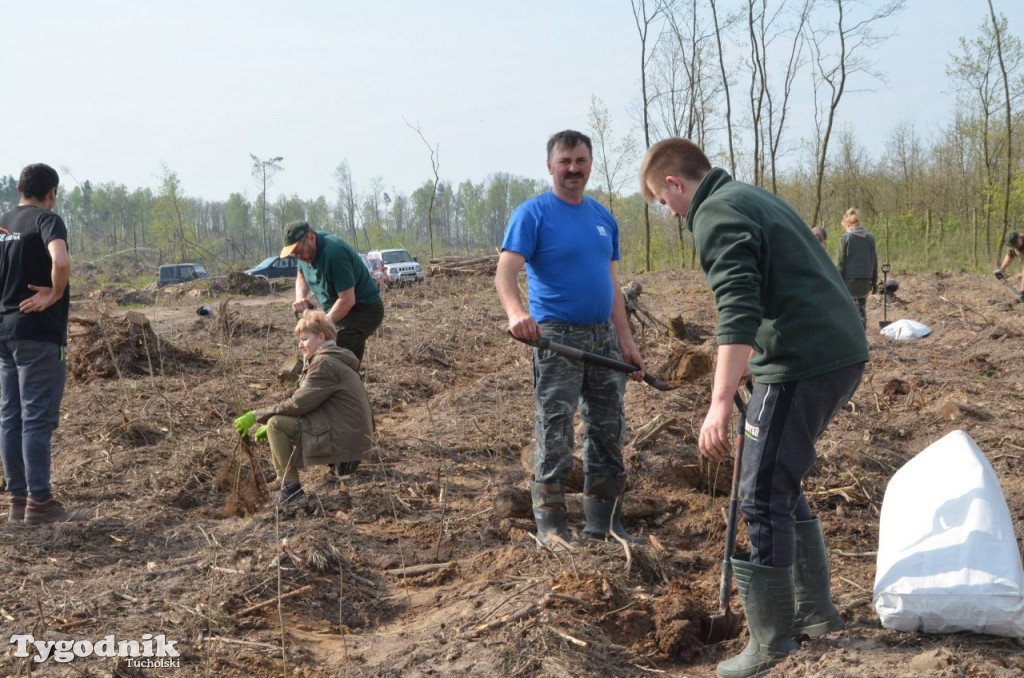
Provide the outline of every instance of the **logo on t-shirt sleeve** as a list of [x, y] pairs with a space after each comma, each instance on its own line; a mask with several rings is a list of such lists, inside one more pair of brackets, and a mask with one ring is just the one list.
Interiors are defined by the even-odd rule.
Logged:
[[608, 237], [608, 233], [603, 225], [598, 224], [596, 227], [599, 234], [603, 237]]

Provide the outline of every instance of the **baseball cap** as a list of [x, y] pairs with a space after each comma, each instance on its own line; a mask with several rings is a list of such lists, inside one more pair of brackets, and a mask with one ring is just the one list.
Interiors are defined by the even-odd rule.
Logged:
[[1011, 231], [1006, 234], [1005, 244], [1007, 247], [1014, 248], [1019, 234], [1015, 231]]
[[302, 221], [294, 221], [286, 224], [284, 235], [284, 246], [279, 256], [285, 258], [291, 255], [297, 245], [311, 230], [308, 222]]

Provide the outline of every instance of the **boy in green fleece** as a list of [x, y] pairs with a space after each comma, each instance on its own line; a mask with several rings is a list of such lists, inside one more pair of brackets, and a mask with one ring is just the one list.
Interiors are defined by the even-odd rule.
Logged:
[[815, 461], [815, 443], [830, 421], [858, 388], [869, 351], [857, 311], [836, 268], [804, 222], [788, 204], [763, 189], [733, 180], [722, 168], [712, 168], [702, 149], [686, 139], [670, 138], [649, 148], [640, 173], [645, 199], [661, 201], [676, 216], [687, 218], [701, 265], [719, 312], [717, 364], [710, 406], [698, 438], [702, 455], [721, 462], [733, 449], [729, 422], [735, 393], [745, 375], [752, 374], [757, 381], [748, 404], [741, 478], [742, 509], [751, 545], [751, 554], [736, 554], [732, 560], [750, 632], [751, 641], [741, 654], [718, 665], [719, 677], [742, 678], [759, 675], [798, 647], [794, 639], [803, 636], [816, 637], [845, 626], [831, 600], [830, 577], [822, 530], [800, 486]]

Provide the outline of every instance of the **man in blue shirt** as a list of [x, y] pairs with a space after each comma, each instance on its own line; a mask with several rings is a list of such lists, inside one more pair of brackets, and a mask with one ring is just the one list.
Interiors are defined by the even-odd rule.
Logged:
[[[509, 331], [518, 339], [536, 340], [542, 335], [554, 342], [629, 362], [640, 368], [629, 377], [640, 381], [645, 367], [629, 329], [622, 292], [616, 281], [615, 262], [620, 259], [618, 227], [613, 217], [600, 203], [584, 195], [592, 164], [592, 142], [586, 135], [569, 130], [554, 134], [547, 144], [547, 167], [553, 178], [553, 190], [522, 203], [513, 213], [504, 238], [495, 280], [498, 296], [507, 315]], [[621, 497], [627, 486], [621, 450], [625, 433], [624, 396], [625, 374], [579, 361], [547, 350], [534, 349], [535, 426], [536, 443], [531, 493], [539, 541], [549, 547], [568, 543], [564, 484], [572, 467], [573, 419], [578, 405], [584, 425], [584, 486], [585, 536], [602, 540], [610, 531], [637, 544], [646, 542], [627, 534], [620, 523]], [[529, 289], [529, 310], [522, 306], [516, 278], [525, 265]]]

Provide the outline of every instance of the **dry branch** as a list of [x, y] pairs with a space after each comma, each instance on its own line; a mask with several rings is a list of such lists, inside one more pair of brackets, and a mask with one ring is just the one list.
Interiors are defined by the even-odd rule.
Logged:
[[246, 608], [237, 613], [240, 616], [245, 616], [254, 612], [275, 604], [280, 601], [296, 597], [314, 590], [312, 585], [307, 585], [298, 589], [282, 594], [279, 596], [256, 604]]

